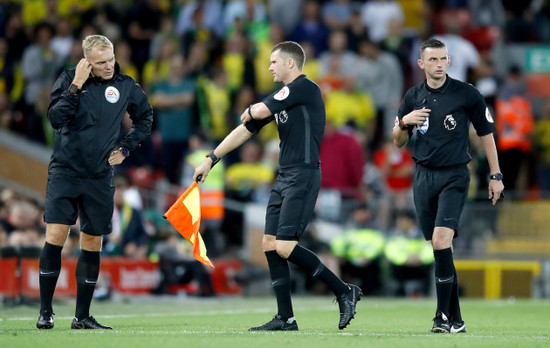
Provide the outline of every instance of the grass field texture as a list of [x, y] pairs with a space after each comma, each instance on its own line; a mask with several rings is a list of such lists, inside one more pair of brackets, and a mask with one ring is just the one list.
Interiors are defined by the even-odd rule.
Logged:
[[384, 347], [550, 347], [550, 301], [538, 300], [504, 300], [500, 301], [462, 300], [462, 309], [468, 332], [464, 334], [432, 334], [427, 331], [431, 328], [435, 305], [435, 299], [405, 299], [365, 298], [358, 303], [356, 317], [345, 330], [338, 330], [338, 307], [330, 297], [294, 297], [295, 314], [300, 330], [296, 332], [248, 332], [247, 328], [268, 322], [275, 313], [275, 298], [224, 297], [211, 299], [135, 297], [120, 301], [92, 303], [91, 312], [100, 323], [113, 326], [114, 331], [70, 330], [70, 324], [74, 311], [74, 301], [70, 300], [54, 304], [55, 328], [51, 330], [39, 330], [35, 328], [39, 307], [26, 305], [13, 307], [0, 306], [0, 347], [96, 347], [154, 347], [158, 348], [177, 347], [249, 347], [264, 348], [277, 347], [314, 348]]

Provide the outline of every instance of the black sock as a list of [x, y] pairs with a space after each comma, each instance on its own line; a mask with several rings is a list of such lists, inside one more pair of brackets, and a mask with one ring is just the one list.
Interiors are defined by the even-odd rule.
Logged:
[[42, 250], [39, 261], [39, 281], [41, 305], [40, 312], [45, 311], [53, 312], [52, 305], [53, 296], [58, 278], [60, 273], [61, 265], [61, 252], [63, 247], [50, 244], [46, 242]]
[[449, 311], [450, 311], [450, 315], [453, 320], [454, 321], [461, 322], [462, 320], [459, 302], [458, 285], [458, 279], [456, 271], [456, 269], [454, 269], [454, 278], [451, 296]]
[[100, 253], [90, 251], [82, 250], [78, 260], [76, 269], [77, 293], [75, 317], [79, 320], [89, 317], [89, 311], [94, 291], [99, 274], [100, 262]]
[[288, 258], [288, 260], [300, 267], [313, 276], [325, 283], [336, 296], [339, 296], [349, 291], [349, 287], [329, 269], [324, 265], [314, 253], [309, 250], [298, 245], [296, 246]]
[[454, 276], [454, 270], [453, 257], [451, 248], [439, 250], [434, 250], [435, 264], [435, 276], [437, 299], [437, 311], [443, 313], [450, 319], [450, 315], [449, 312], [451, 296], [453, 288]]
[[290, 281], [290, 273], [287, 260], [280, 257], [276, 251], [272, 250], [273, 251], [266, 251], [265, 253], [268, 263], [273, 288], [276, 296], [278, 308], [278, 314], [285, 321], [294, 316], [292, 307]]

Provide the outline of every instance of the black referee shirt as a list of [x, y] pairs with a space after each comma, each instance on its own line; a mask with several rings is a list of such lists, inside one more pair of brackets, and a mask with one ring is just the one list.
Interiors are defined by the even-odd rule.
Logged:
[[274, 119], [277, 123], [280, 140], [280, 155], [279, 162], [281, 168], [301, 166], [318, 166], [320, 162], [320, 145], [324, 132], [326, 115], [324, 101], [319, 86], [304, 75], [300, 75], [294, 81], [268, 96], [263, 101], [273, 115], [263, 120], [248, 122], [247, 129], [255, 133], [262, 127]]
[[471, 121], [479, 137], [495, 132], [494, 122], [481, 94], [471, 85], [451, 78], [447, 75], [445, 84], [437, 89], [433, 89], [428, 86], [426, 81], [408, 90], [399, 109], [396, 122], [400, 121], [403, 117], [412, 111], [424, 107], [431, 110], [430, 115], [422, 126], [416, 126], [416, 140], [413, 152], [413, 158], [417, 164], [431, 168], [452, 166], [460, 164], [467, 164], [471, 159], [469, 152], [469, 126]]

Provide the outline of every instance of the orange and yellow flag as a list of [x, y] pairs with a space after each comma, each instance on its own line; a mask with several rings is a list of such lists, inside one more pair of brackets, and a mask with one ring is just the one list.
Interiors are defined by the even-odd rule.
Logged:
[[193, 257], [197, 260], [214, 268], [213, 265], [207, 256], [207, 252], [202, 238], [199, 231], [201, 217], [200, 204], [200, 190], [197, 182], [193, 182], [169, 209], [164, 216], [175, 228], [177, 231], [193, 245]]

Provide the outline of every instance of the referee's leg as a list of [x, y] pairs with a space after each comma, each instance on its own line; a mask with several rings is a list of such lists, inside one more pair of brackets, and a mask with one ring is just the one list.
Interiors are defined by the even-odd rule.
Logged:
[[46, 228], [46, 240], [39, 259], [39, 276], [40, 298], [41, 305], [40, 308], [40, 316], [37, 323], [37, 328], [42, 329], [50, 329], [54, 327], [52, 302], [55, 289], [61, 268], [61, 251], [68, 235], [70, 226], [62, 224], [47, 223]]
[[328, 268], [322, 262], [313, 252], [299, 245], [297, 241], [287, 240], [276, 240], [276, 250], [279, 255], [298, 266], [315, 278], [326, 284], [335, 295], [339, 304], [340, 314], [340, 318], [338, 326], [340, 330], [344, 329], [354, 317], [356, 310], [356, 303], [360, 300], [362, 293], [361, 289], [355, 285], [345, 283]]

